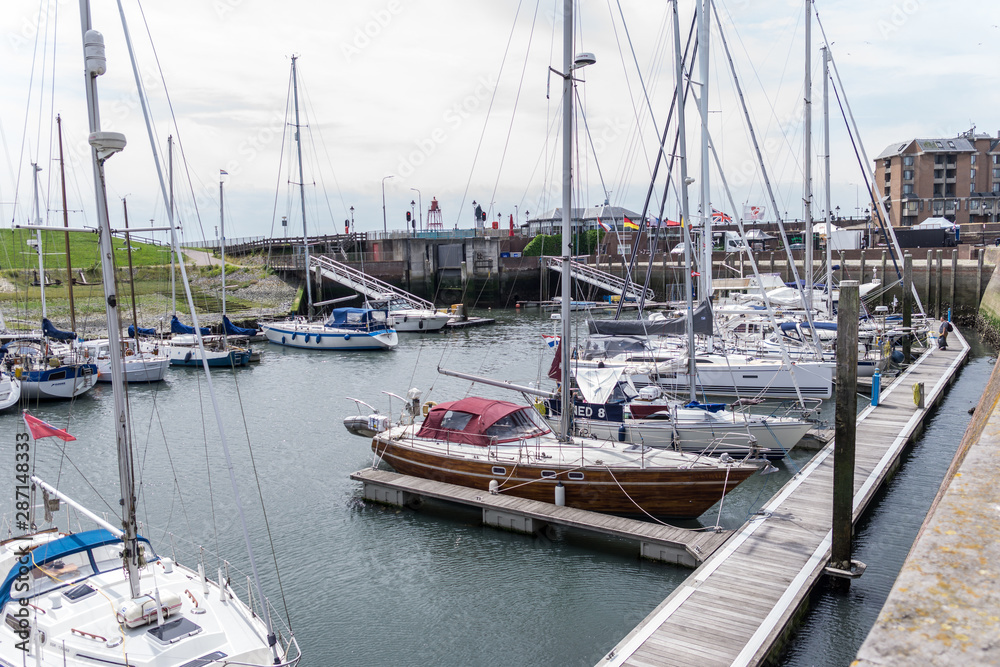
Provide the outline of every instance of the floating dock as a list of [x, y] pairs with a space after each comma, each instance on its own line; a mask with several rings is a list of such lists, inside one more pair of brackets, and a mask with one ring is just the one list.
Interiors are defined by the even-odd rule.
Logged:
[[[830, 560], [832, 514], [834, 442], [829, 443], [749, 521], [597, 664], [601, 667], [668, 665], [758, 665], [765, 662], [787, 634], [788, 627]], [[940, 399], [970, 350], [956, 328], [953, 349], [927, 351], [882, 392], [879, 406], [865, 408], [858, 417], [854, 484], [853, 517], [855, 523], [886, 478], [892, 473], [905, 446], [919, 433], [925, 416]], [[924, 408], [915, 404], [913, 388], [918, 382], [924, 385]]]
[[693, 530], [577, 509], [501, 494], [418, 478], [380, 469], [365, 469], [352, 474], [351, 479], [363, 482], [363, 495], [367, 500], [397, 506], [416, 506], [424, 497], [481, 508], [484, 524], [516, 532], [533, 533], [540, 531], [547, 525], [557, 525], [639, 542], [640, 556], [648, 559], [695, 567], [723, 544], [733, 531]]

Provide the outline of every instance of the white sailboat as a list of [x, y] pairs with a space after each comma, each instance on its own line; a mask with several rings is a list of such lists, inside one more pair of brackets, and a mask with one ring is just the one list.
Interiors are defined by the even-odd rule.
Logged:
[[[339, 308], [334, 310], [330, 317], [324, 321], [312, 321], [314, 306], [334, 303], [343, 299], [317, 303], [313, 302], [306, 213], [300, 132], [296, 130], [295, 135], [298, 150], [299, 182], [303, 229], [303, 248], [308, 317], [293, 317], [279, 321], [261, 323], [261, 328], [270, 343], [290, 347], [320, 350], [383, 350], [395, 348], [398, 343], [398, 337], [390, 322], [388, 311], [380, 309]], [[299, 123], [298, 92], [296, 62], [297, 57], [292, 56], [292, 74], [296, 121], [296, 128], [300, 127]]]
[[[117, 445], [122, 513], [116, 526], [93, 513], [56, 488], [18, 467], [16, 493], [18, 500], [15, 527], [27, 533], [0, 543], [0, 570], [6, 573], [0, 588], [0, 612], [8, 621], [0, 625], [0, 664], [51, 667], [109, 665], [168, 667], [220, 664], [296, 666], [301, 655], [293, 636], [275, 628], [263, 595], [252, 551], [249, 560], [253, 572], [255, 600], [248, 606], [238, 596], [220, 568], [217, 582], [208, 579], [202, 564], [196, 570], [156, 554], [148, 540], [138, 534], [136, 484], [131, 424], [121, 369], [120, 318], [115, 289], [110, 227], [104, 189], [103, 163], [126, 145], [124, 135], [101, 131], [95, 78], [105, 72], [103, 36], [90, 27], [89, 0], [80, 0], [93, 162], [112, 377], [113, 412]], [[66, 502], [97, 527], [77, 533], [34, 529], [35, 517], [28, 498], [33, 488], [41, 489], [46, 515], [53, 511], [52, 496]], [[28, 434], [17, 434], [17, 452], [29, 450]], [[246, 524], [233, 477], [237, 506], [247, 540]], [[228, 457], [225, 435], [220, 422], [220, 436]], [[212, 393], [211, 376], [206, 369], [207, 385]]]

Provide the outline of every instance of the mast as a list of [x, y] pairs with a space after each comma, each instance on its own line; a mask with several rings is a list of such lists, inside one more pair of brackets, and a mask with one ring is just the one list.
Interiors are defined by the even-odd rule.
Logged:
[[101, 132], [96, 78], [106, 71], [103, 36], [91, 27], [89, 0], [80, 0], [91, 151], [99, 232], [99, 238], [108, 332], [117, 447], [121, 493], [123, 544], [122, 556], [133, 600], [140, 595], [139, 565], [140, 558], [137, 534], [135, 485], [129, 422], [124, 386], [118, 302], [115, 288], [110, 221], [107, 208], [103, 162], [125, 145], [125, 137], [119, 133]]
[[813, 306], [813, 223], [811, 207], [812, 203], [811, 136], [811, 116], [812, 106], [811, 93], [812, 89], [811, 70], [811, 0], [805, 0], [805, 35], [804, 114], [804, 174], [803, 193], [804, 215], [804, 260], [805, 266], [804, 275], [805, 281], [803, 294], [805, 308], [811, 311]]
[[682, 227], [684, 231], [685, 277], [685, 284], [687, 315], [686, 330], [688, 341], [688, 369], [691, 401], [697, 400], [696, 381], [696, 356], [693, 323], [693, 314], [694, 308], [692, 291], [691, 250], [690, 223], [688, 189], [689, 183], [686, 158], [685, 120], [683, 74], [683, 65], [680, 44], [680, 34], [678, 8], [678, 0], [673, 0], [673, 23], [675, 47], [676, 107], [678, 111], [678, 157], [680, 173], [681, 217]]
[[[73, 281], [70, 246], [70, 236], [69, 231], [65, 231], [65, 250], [67, 273], [67, 286], [70, 309], [71, 325], [71, 330], [76, 331], [74, 298], [73, 289]], [[69, 228], [67, 201], [64, 164], [63, 146], [61, 124], [61, 116], [57, 115], [58, 140], [59, 146], [60, 173], [64, 227]]]
[[[47, 318], [46, 305], [45, 288], [46, 282], [44, 270], [43, 251], [41, 230], [36, 228], [36, 248], [38, 260], [39, 274], [39, 281], [41, 293], [42, 319]], [[36, 163], [31, 163], [33, 168], [34, 205], [35, 213], [33, 224], [38, 225], [42, 225], [42, 218], [40, 214], [39, 201], [38, 173], [42, 170]]]
[[138, 326], [137, 311], [134, 284], [134, 271], [130, 235], [128, 228], [127, 200], [123, 197], [123, 207], [125, 234], [129, 271], [129, 280], [132, 309], [133, 323], [135, 338], [138, 339]]
[[[832, 253], [831, 244], [832, 235], [831, 214], [830, 133], [829, 104], [829, 49], [825, 46], [821, 48], [823, 65], [823, 98], [825, 181], [824, 187], [825, 191], [826, 221], [826, 288], [827, 316], [833, 318]], [[864, 281], [863, 275], [860, 282]]]
[[175, 261], [181, 261], [178, 251], [176, 234], [174, 223], [174, 203], [173, 180], [173, 146], [172, 135], [168, 135], [168, 170], [169, 192], [168, 217], [168, 224], [170, 228], [171, 244], [171, 293], [172, 315], [175, 315], [177, 311], [176, 304]]
[[560, 348], [561, 356], [561, 435], [569, 441], [571, 432], [571, 416], [572, 404], [570, 386], [571, 309], [570, 308], [572, 275], [570, 262], [572, 240], [571, 233], [572, 177], [572, 143], [573, 121], [572, 72], [574, 61], [574, 50], [573, 0], [564, 0], [563, 51], [563, 119], [562, 137], [563, 141], [562, 170], [562, 222], [561, 227], [562, 261], [561, 342]]
[[296, 64], [297, 56], [292, 56], [293, 91], [295, 110], [295, 137], [298, 154], [299, 182], [303, 229], [303, 246], [305, 262], [305, 276], [309, 318], [313, 318], [314, 310], [311, 286], [311, 279], [309, 261], [309, 251], [306, 221], [306, 211], [304, 191], [304, 183], [300, 128]]
[[702, 261], [701, 280], [701, 300], [710, 299], [712, 294], [712, 254], [713, 250], [712, 227], [712, 213], [710, 185], [708, 139], [709, 61], [709, 52], [711, 0], [703, 0], [701, 9], [698, 13], [698, 44], [700, 88], [699, 107], [701, 122], [701, 177], [700, 200], [704, 220], [703, 227], [704, 233], [703, 244], [704, 252]]
[[220, 247], [222, 266], [221, 274], [222, 286], [222, 314], [224, 318], [226, 314], [226, 290], [225, 273], [226, 269], [225, 260], [225, 233], [224, 224], [223, 183], [220, 170]]

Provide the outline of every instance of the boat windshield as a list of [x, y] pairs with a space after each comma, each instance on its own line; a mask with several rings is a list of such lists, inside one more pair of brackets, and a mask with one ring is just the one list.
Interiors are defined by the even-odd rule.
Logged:
[[525, 408], [505, 416], [501, 418], [485, 430], [484, 434], [497, 441], [505, 441], [532, 438], [543, 434], [549, 430], [540, 420], [536, 411], [532, 408]]

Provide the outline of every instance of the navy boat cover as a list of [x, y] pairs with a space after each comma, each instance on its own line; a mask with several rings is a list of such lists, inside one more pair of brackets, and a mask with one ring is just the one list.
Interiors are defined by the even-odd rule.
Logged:
[[74, 340], [76, 336], [75, 332], [66, 332], [56, 329], [50, 320], [45, 317], [42, 321], [42, 326], [43, 334], [47, 337], [62, 341]]
[[[180, 322], [176, 315], [173, 315], [171, 321], [171, 332], [175, 334], [194, 334], [195, 331], [194, 327], [186, 325]], [[210, 335], [210, 329], [205, 327], [200, 328], [202, 336]]]
[[[155, 328], [142, 328], [138, 328], [138, 333], [141, 335], [156, 335], [156, 331]], [[133, 325], [129, 325], [128, 330], [128, 335], [131, 339], [136, 337], [136, 327]]]
[[252, 336], [257, 333], [257, 329], [238, 327], [231, 322], [227, 316], [223, 316], [223, 323], [226, 334], [236, 336]]

